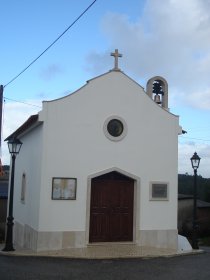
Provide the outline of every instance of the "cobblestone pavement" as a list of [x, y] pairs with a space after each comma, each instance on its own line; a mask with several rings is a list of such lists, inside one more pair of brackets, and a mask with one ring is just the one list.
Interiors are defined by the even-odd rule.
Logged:
[[[189, 251], [178, 251], [170, 249], [147, 247], [136, 246], [135, 244], [122, 244], [118, 245], [108, 244], [103, 245], [90, 245], [85, 248], [73, 248], [60, 250], [35, 252], [30, 250], [17, 248], [14, 252], [10, 252], [6, 253], [7, 255], [30, 256], [46, 256], [63, 257], [72, 258], [93, 259], [99, 259], [122, 258], [147, 257], [168, 256], [172, 256], [176, 255], [189, 253]], [[3, 247], [3, 243], [0, 247], [0, 253], [3, 254], [1, 250]], [[191, 250], [190, 253], [194, 253]]]

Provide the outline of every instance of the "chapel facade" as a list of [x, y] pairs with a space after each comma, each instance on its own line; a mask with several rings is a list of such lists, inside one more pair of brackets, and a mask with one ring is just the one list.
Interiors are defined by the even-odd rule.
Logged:
[[120, 70], [117, 59], [121, 56], [116, 49], [112, 54], [115, 60], [114, 68], [108, 72], [90, 80], [81, 88], [65, 97], [50, 101], [44, 101], [42, 109], [38, 114], [30, 117], [26, 122], [7, 138], [19, 138], [23, 144], [16, 163], [14, 202], [15, 234], [15, 243], [22, 247], [29, 248], [35, 251], [52, 250], [71, 248], [81, 248], [96, 244], [123, 244], [127, 242], [136, 246], [144, 246], [160, 248], [177, 249], [177, 194], [178, 152], [178, 136], [182, 130], [179, 124], [179, 117], [169, 112], [168, 103], [168, 85], [166, 80], [159, 76], [154, 77], [149, 80], [145, 91], [143, 87]]

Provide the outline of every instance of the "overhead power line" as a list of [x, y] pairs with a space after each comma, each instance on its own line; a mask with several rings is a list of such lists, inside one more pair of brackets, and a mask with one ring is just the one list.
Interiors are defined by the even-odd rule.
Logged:
[[12, 79], [5, 85], [4, 84], [4, 88], [10, 84], [15, 80], [22, 74], [33, 64], [45, 53], [62, 37], [80, 18], [94, 5], [97, 0], [94, 0], [78, 17], [59, 35], [45, 50], [37, 57], [25, 68], [17, 75]]
[[195, 140], [202, 141], [206, 142], [204, 141], [209, 142], [210, 140], [210, 139], [202, 139], [198, 138], [188, 137], [181, 136], [182, 139], [190, 139]]
[[5, 99], [19, 103], [24, 104], [30, 106], [41, 108], [43, 107], [37, 105], [25, 102], [12, 99], [5, 97], [3, 98]]

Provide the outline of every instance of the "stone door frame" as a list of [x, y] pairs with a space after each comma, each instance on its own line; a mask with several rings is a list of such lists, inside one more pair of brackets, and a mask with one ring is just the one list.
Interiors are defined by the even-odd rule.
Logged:
[[[91, 180], [96, 177], [115, 171], [130, 178], [134, 180], [134, 191], [133, 212], [133, 242], [128, 242], [131, 243], [138, 243], [139, 224], [140, 218], [140, 178], [137, 176], [121, 169], [114, 167], [101, 171], [97, 172], [88, 176], [87, 181], [87, 196], [86, 207], [86, 235], [85, 239], [86, 241], [86, 245], [93, 245], [96, 243], [89, 243], [90, 220], [90, 213], [91, 193]], [[112, 244], [114, 243], [116, 242], [112, 242]]]

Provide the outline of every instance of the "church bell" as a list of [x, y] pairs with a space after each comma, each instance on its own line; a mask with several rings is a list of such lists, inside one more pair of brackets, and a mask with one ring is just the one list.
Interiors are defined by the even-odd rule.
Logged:
[[157, 94], [154, 96], [154, 100], [157, 104], [161, 104], [162, 103], [160, 97], [161, 96]]

